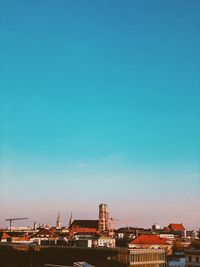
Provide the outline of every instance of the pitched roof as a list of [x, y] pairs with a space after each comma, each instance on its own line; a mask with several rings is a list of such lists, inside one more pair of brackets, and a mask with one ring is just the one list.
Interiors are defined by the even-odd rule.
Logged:
[[141, 235], [131, 241], [129, 244], [158, 244], [167, 245], [168, 243], [168, 239], [166, 238], [161, 238], [161, 237], [157, 235], [145, 234], [141, 234]]
[[176, 231], [184, 231], [185, 229], [185, 228], [181, 222], [181, 224], [171, 223], [168, 227], [173, 230]]
[[74, 220], [71, 225], [70, 227], [71, 229], [74, 225], [75, 226], [83, 228], [94, 228], [98, 229], [98, 222], [100, 221], [96, 220]]
[[1, 232], [0, 235], [0, 241], [4, 239], [6, 239], [10, 237], [6, 232]]
[[40, 232], [35, 233], [31, 236], [30, 237], [30, 238], [42, 236], [43, 234], [43, 236], [56, 237], [57, 236], [52, 230], [45, 228], [43, 228], [38, 231]]

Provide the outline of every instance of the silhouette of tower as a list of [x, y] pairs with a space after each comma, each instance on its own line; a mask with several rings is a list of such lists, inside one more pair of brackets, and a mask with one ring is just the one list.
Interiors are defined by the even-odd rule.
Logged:
[[33, 230], [36, 230], [37, 228], [37, 224], [35, 220], [33, 227]]
[[100, 204], [99, 207], [99, 223], [98, 228], [99, 232], [103, 233], [104, 232], [108, 231], [108, 206], [105, 204]]
[[60, 215], [59, 213], [57, 218], [56, 225], [56, 229], [61, 229], [61, 222]]
[[70, 227], [73, 222], [73, 220], [72, 211], [70, 217], [68, 227], [69, 229]]

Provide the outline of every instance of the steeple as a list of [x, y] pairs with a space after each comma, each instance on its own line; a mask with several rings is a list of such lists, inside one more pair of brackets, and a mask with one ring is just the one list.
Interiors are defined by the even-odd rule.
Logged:
[[60, 214], [58, 212], [58, 215], [56, 223], [56, 229], [61, 229], [61, 223]]
[[70, 216], [68, 228], [70, 227], [73, 222], [73, 220], [72, 211]]
[[36, 230], [37, 228], [37, 224], [35, 220], [33, 227], [33, 230]]

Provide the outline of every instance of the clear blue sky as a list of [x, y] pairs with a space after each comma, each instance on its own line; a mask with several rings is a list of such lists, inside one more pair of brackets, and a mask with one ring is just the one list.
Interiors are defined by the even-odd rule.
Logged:
[[53, 0], [0, 0], [0, 67], [1, 109], [0, 118], [1, 174], [0, 187], [1, 225], [5, 225], [3, 220], [7, 217], [28, 216], [30, 225], [33, 220], [54, 224], [59, 210], [65, 224], [72, 209], [75, 218], [96, 218], [98, 214], [97, 207], [100, 202], [108, 203], [112, 216], [118, 219], [118, 224], [149, 226], [155, 222], [165, 225], [171, 222], [182, 222], [188, 227], [197, 227], [200, 220], [199, 208], [200, 182], [200, 18], [200, 0], [194, 0], [108, 0]]

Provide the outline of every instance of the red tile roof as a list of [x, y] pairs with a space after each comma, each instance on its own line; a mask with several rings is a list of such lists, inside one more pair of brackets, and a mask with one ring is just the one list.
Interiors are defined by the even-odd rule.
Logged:
[[130, 244], [157, 244], [168, 245], [168, 239], [166, 238], [162, 238], [157, 235], [143, 234], [142, 234], [136, 238], [129, 243]]
[[172, 230], [175, 231], [184, 231], [185, 229], [185, 228], [182, 223], [180, 224], [171, 223], [168, 227]]
[[165, 227], [164, 226], [163, 231], [168, 232], [172, 231], [169, 227]]
[[54, 233], [55, 232], [49, 229], [43, 228], [38, 231], [40, 232], [34, 233], [34, 234], [30, 236], [30, 238], [43, 237], [52, 237], [50, 238], [55, 237], [56, 237], [58, 236]]
[[98, 229], [98, 222], [100, 221], [96, 220], [74, 220], [70, 227], [71, 228], [75, 227], [88, 228], [94, 228]]
[[0, 241], [3, 240], [4, 240], [10, 237], [7, 233], [3, 232], [1, 233], [0, 234]]

